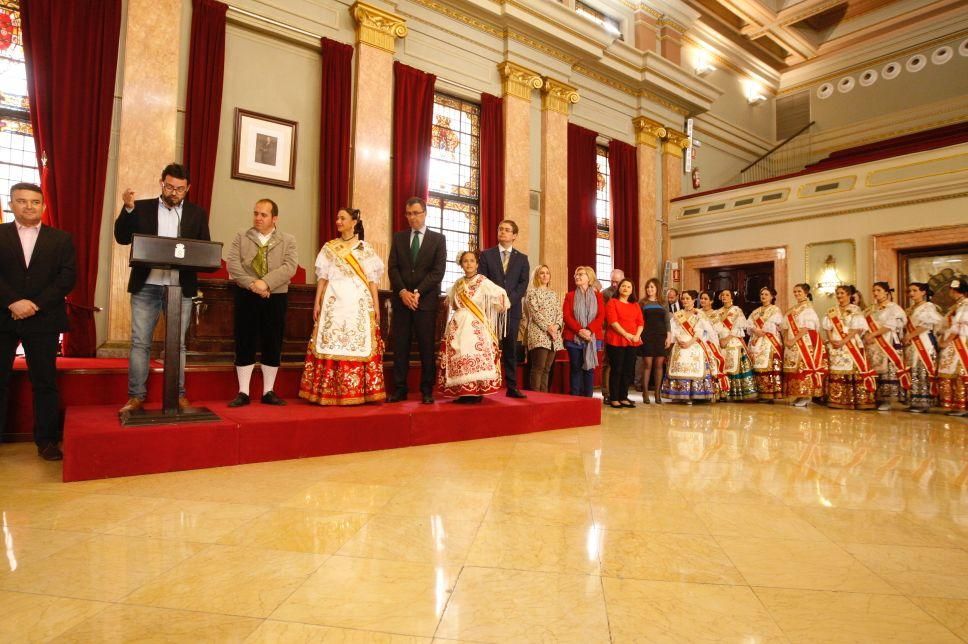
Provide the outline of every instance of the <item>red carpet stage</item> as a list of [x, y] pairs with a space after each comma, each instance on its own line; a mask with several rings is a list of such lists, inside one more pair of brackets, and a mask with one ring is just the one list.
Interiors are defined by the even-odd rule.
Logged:
[[119, 426], [117, 404], [68, 406], [65, 414], [63, 481], [74, 481], [366, 451], [517, 434], [600, 424], [601, 404], [597, 399], [528, 392], [527, 400], [509, 399], [501, 393], [471, 407], [440, 400], [433, 406], [424, 406], [413, 400], [404, 403], [345, 407], [321, 407], [296, 399], [283, 408], [257, 404], [230, 410], [226, 405], [229, 395], [216, 402], [198, 402], [220, 415], [222, 422], [129, 428]]

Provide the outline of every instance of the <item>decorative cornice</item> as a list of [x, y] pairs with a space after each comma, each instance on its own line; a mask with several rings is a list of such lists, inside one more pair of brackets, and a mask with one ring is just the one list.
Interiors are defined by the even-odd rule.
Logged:
[[682, 116], [685, 116], [689, 114], [689, 110], [686, 108], [648, 90], [641, 90], [640, 95], [644, 99], [662, 106]]
[[658, 25], [660, 28], [667, 27], [673, 29], [681, 35], [688, 31], [688, 27], [666, 16], [664, 16], [658, 20]]
[[365, 3], [356, 1], [350, 9], [357, 26], [357, 43], [367, 44], [391, 53], [395, 52], [395, 38], [404, 38], [408, 32], [404, 18]]
[[543, 79], [539, 74], [517, 64], [508, 61], [498, 62], [498, 69], [502, 78], [502, 96], [515, 96], [530, 101], [532, 90], [543, 88]]
[[580, 97], [576, 88], [572, 86], [548, 77], [543, 77], [542, 98], [542, 110], [556, 112], [567, 115], [569, 114], [569, 106], [578, 102]]
[[657, 21], [662, 18], [663, 14], [659, 11], [648, 6], [644, 4], [640, 4], [637, 9], [647, 14], [657, 20]]
[[690, 147], [690, 142], [685, 133], [667, 128], [665, 137], [664, 138], [663, 153], [671, 155], [682, 159], [685, 150]]
[[572, 68], [574, 72], [579, 73], [585, 76], [631, 96], [638, 97], [640, 93], [638, 90], [631, 86], [601, 74], [581, 64], [575, 64]]
[[577, 62], [578, 58], [574, 56], [567, 54], [558, 48], [550, 46], [523, 33], [510, 29], [506, 29], [503, 35], [507, 38], [517, 41], [529, 47], [554, 58], [563, 61], [569, 65], [573, 65]]
[[632, 119], [635, 135], [635, 140], [636, 144], [644, 144], [657, 149], [659, 140], [665, 138], [667, 134], [667, 130], [662, 124], [647, 117], [639, 116]]
[[482, 20], [470, 15], [465, 12], [456, 10], [450, 7], [431, 0], [411, 0], [416, 4], [425, 7], [494, 37], [500, 38], [504, 38], [504, 30], [500, 28], [493, 23]]

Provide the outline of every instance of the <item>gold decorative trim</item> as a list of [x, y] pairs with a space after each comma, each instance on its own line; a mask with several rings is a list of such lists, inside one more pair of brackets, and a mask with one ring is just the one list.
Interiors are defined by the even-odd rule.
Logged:
[[[805, 199], [839, 193], [849, 191], [855, 187], [857, 179], [857, 175], [849, 175], [840, 177], [807, 183], [800, 185], [797, 191], [797, 197], [800, 199]], [[840, 184], [847, 181], [846, 185], [842, 185], [835, 189], [827, 190], [820, 192], [809, 192], [807, 191], [821, 185], [836, 183]]]
[[664, 138], [667, 134], [666, 128], [660, 123], [644, 116], [640, 116], [632, 119], [633, 126], [635, 133], [635, 141], [637, 145], [642, 144], [647, 145], [653, 148], [658, 148], [659, 140]]
[[682, 132], [675, 130], [666, 128], [666, 134], [662, 150], [663, 154], [671, 155], [681, 159], [683, 157], [684, 151], [690, 147], [690, 142], [688, 137]]
[[532, 91], [536, 89], [542, 89], [543, 81], [540, 75], [524, 67], [509, 61], [498, 62], [498, 69], [502, 78], [502, 96], [515, 96], [530, 102]]
[[648, 90], [641, 90], [639, 95], [643, 98], [666, 108], [681, 116], [685, 116], [689, 114], [689, 110], [686, 108]]
[[658, 21], [658, 26], [661, 28], [669, 27], [681, 35], [688, 31], [688, 27], [666, 16], [662, 16]]
[[580, 97], [576, 88], [567, 84], [548, 77], [543, 77], [542, 96], [542, 110], [556, 112], [567, 115], [569, 114], [569, 107], [579, 101]]
[[[929, 159], [923, 161], [905, 164], [874, 170], [868, 173], [865, 179], [865, 187], [877, 187], [932, 177], [958, 173], [968, 171], [968, 152], [944, 157]], [[965, 158], [965, 164], [960, 167], [939, 172], [931, 172], [889, 181], [878, 182], [874, 182], [875, 175], [898, 170], [905, 168], [932, 164], [958, 158]]]
[[658, 20], [662, 18], [663, 14], [657, 10], [643, 4], [641, 4], [636, 8], [649, 15], [658, 21]]
[[502, 35], [519, 42], [527, 46], [568, 64], [573, 65], [578, 61], [577, 57], [566, 54], [559, 49], [537, 40], [519, 32], [508, 29]]
[[495, 37], [500, 38], [504, 38], [504, 31], [493, 23], [485, 22], [463, 12], [457, 11], [445, 5], [429, 0], [411, 0], [416, 4], [432, 10], [471, 27]]
[[357, 26], [356, 30], [358, 43], [370, 45], [391, 53], [395, 53], [395, 40], [406, 36], [408, 32], [404, 18], [365, 3], [357, 1], [349, 8]]
[[631, 96], [636, 97], [640, 95], [640, 91], [633, 87], [611, 78], [603, 75], [579, 63], [572, 66], [572, 70], [585, 76]]

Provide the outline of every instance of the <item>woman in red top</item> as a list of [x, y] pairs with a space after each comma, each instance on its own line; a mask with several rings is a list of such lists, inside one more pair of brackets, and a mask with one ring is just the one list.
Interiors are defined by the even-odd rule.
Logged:
[[605, 306], [601, 293], [596, 291], [592, 286], [596, 279], [595, 271], [589, 266], [580, 266], [575, 269], [574, 278], [576, 288], [565, 295], [563, 303], [563, 315], [564, 325], [562, 336], [570, 361], [570, 395], [591, 397], [593, 391], [594, 369], [598, 366], [597, 351], [597, 340], [603, 339], [603, 324], [605, 316]]
[[628, 397], [629, 386], [634, 376], [635, 359], [637, 348], [641, 343], [641, 335], [644, 325], [644, 320], [641, 309], [634, 294], [634, 286], [631, 280], [625, 278], [618, 284], [616, 296], [610, 299], [606, 306], [606, 328], [605, 339], [606, 351], [611, 369], [609, 388], [611, 408], [635, 407]]

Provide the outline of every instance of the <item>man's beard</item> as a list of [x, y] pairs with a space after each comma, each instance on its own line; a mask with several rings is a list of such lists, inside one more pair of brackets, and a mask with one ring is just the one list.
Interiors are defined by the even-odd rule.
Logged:
[[175, 208], [179, 206], [184, 198], [174, 195], [167, 195], [163, 193], [162, 195], [162, 199], [167, 206], [171, 208]]

